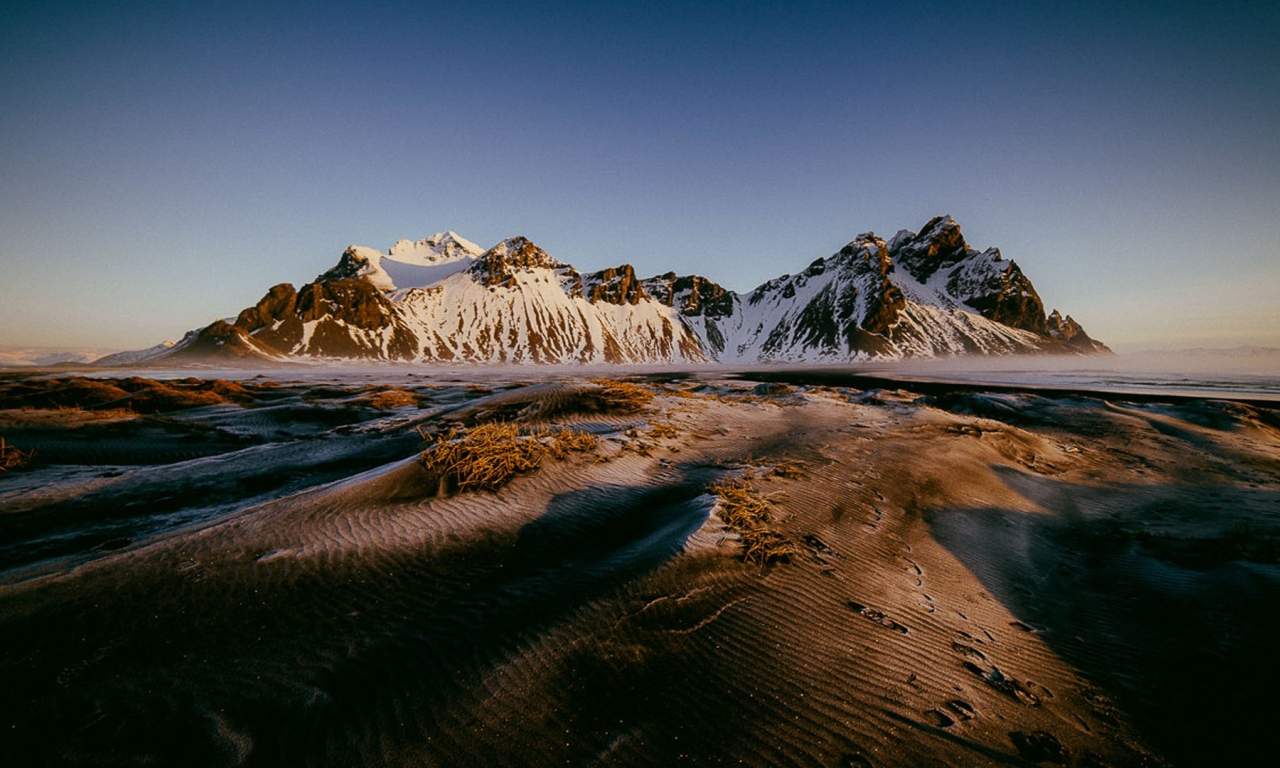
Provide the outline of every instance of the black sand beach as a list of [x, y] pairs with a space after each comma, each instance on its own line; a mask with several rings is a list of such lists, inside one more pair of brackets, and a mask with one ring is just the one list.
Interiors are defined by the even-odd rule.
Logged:
[[[1190, 765], [1254, 763], [1270, 755], [1280, 574], [1280, 416], [1274, 403], [851, 377], [848, 373], [695, 371], [636, 374], [623, 384], [527, 371], [332, 374], [282, 371], [223, 380], [11, 375], [0, 377], [0, 436], [22, 456], [0, 478], [0, 764], [14, 765], [465, 765], [716, 763], [846, 765]], [[462, 464], [418, 459], [475, 442], [495, 424], [514, 425], [510, 445], [533, 464], [489, 487], [470, 486]]]

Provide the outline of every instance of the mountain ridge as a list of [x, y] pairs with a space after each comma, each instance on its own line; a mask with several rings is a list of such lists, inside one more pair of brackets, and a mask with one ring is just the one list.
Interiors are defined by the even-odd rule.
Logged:
[[1050, 353], [1071, 354], [1110, 353], [1069, 315], [1046, 311], [1029, 278], [994, 247], [981, 252], [969, 247], [952, 216], [932, 217], [919, 232], [902, 229], [887, 241], [871, 232], [860, 234], [833, 255], [812, 261], [803, 271], [775, 278], [741, 294], [700, 275], [668, 272], [644, 279], [629, 263], [585, 273], [553, 257], [524, 236], [509, 237], [486, 250], [448, 230], [417, 241], [399, 240], [386, 252], [356, 245], [346, 248], [337, 264], [300, 288], [281, 282], [231, 320], [219, 320], [140, 360], [150, 364], [193, 362], [211, 357], [233, 360], [355, 359], [466, 363], [655, 363], [828, 362], [980, 354]]

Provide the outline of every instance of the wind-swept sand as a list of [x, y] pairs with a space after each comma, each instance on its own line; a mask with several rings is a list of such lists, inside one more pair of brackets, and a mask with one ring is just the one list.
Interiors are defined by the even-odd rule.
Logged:
[[[1271, 754], [1280, 580], [1280, 418], [1268, 408], [1211, 401], [1117, 402], [1058, 393], [1053, 397], [934, 385], [920, 392], [809, 385], [801, 373], [771, 384], [703, 376], [648, 379], [658, 397], [635, 413], [600, 402], [597, 384], [569, 380], [469, 394], [436, 381], [413, 405], [270, 454], [262, 445], [115, 478], [116, 499], [155, 498], [157, 482], [191, 495], [217, 480], [232, 490], [253, 450], [284, 468], [322, 466], [306, 452], [353, 446], [351, 471], [320, 487], [273, 484], [269, 499], [219, 522], [184, 528], [110, 554], [82, 552], [76, 567], [13, 570], [0, 599], [0, 764], [364, 765], [749, 763], [847, 766], [1063, 763], [1075, 765], [1228, 764]], [[453, 491], [415, 459], [436, 435], [489, 420], [515, 421], [531, 430], [573, 429], [598, 435], [595, 450], [550, 459], [496, 491]], [[794, 554], [765, 565], [743, 562], [739, 536], [721, 522], [711, 486], [744, 477], [773, 507], [772, 528]], [[21, 516], [88, 514], [65, 497], [105, 492], [79, 479], [60, 497], [0, 489], [4, 541], [22, 543]], [[361, 465], [353, 456], [359, 446], [404, 458]]]

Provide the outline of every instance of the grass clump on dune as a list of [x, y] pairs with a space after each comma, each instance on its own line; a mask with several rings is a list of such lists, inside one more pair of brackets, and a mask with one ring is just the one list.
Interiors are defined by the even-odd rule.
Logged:
[[420, 461], [422, 465], [456, 486], [458, 490], [493, 490], [503, 485], [517, 475], [536, 469], [545, 451], [541, 444], [531, 437], [521, 435], [518, 426], [511, 424], [496, 423], [479, 426], [464, 433], [454, 429], [438, 437], [435, 443], [422, 454]]
[[770, 465], [765, 473], [765, 477], [780, 477], [786, 479], [796, 479], [803, 478], [806, 473], [806, 464], [801, 461], [793, 459], [782, 459]]
[[467, 430], [453, 429], [437, 438], [421, 455], [420, 464], [459, 491], [478, 490], [495, 490], [519, 475], [535, 471], [545, 456], [561, 460], [571, 453], [592, 451], [596, 445], [596, 436], [572, 430], [563, 430], [552, 433], [545, 430], [523, 435], [518, 425], [506, 423], [489, 423]]
[[741, 556], [744, 561], [761, 564], [788, 561], [795, 551], [790, 541], [773, 526], [772, 505], [768, 498], [757, 491], [748, 478], [713, 484], [708, 490], [718, 497], [717, 513], [726, 526], [738, 534], [742, 550]]
[[549, 440], [545, 443], [548, 455], [556, 459], [562, 459], [573, 453], [583, 453], [595, 450], [597, 443], [597, 438], [594, 434], [568, 429], [564, 429], [549, 435]]
[[381, 410], [390, 410], [405, 406], [418, 406], [418, 397], [413, 393], [397, 387], [388, 387], [377, 391], [368, 401], [370, 407]]
[[206, 386], [190, 385], [182, 387], [136, 377], [120, 381], [121, 386], [131, 394], [120, 402], [138, 413], [156, 413], [228, 403], [228, 398], [211, 385]]
[[602, 411], [622, 412], [626, 413], [638, 411], [649, 405], [653, 400], [656, 394], [650, 389], [640, 385], [616, 380], [604, 379], [596, 379], [592, 382], [600, 386], [600, 390], [591, 393], [592, 399], [596, 401]]
[[734, 405], [738, 404], [762, 402], [766, 399], [748, 391], [740, 390], [730, 390], [722, 392], [717, 392], [707, 387], [701, 387], [707, 391], [697, 391], [693, 389], [682, 389], [667, 385], [662, 394], [684, 399], [693, 399], [717, 402]]
[[33, 454], [33, 452], [23, 451], [15, 447], [8, 444], [3, 437], [0, 437], [0, 471], [6, 471], [19, 468], [27, 463]]
[[656, 423], [649, 426], [648, 437], [655, 439], [666, 439], [678, 437], [682, 432], [679, 428], [669, 423]]

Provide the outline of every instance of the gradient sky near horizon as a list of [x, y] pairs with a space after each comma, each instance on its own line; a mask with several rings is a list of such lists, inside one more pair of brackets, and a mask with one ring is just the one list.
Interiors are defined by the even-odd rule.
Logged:
[[274, 282], [305, 283], [333, 264], [350, 242], [381, 248], [450, 228], [486, 247], [518, 233], [582, 270], [631, 262], [641, 273], [698, 272], [740, 291], [829, 255], [861, 232], [918, 229], [934, 214], [954, 214], [972, 247], [996, 246], [1022, 266], [1049, 307], [1060, 308], [1118, 351], [1280, 342], [1280, 3], [819, 3], [785, 2], [507, 3], [35, 2], [8, 0], [0, 15], [0, 345], [148, 346], [252, 305]]

